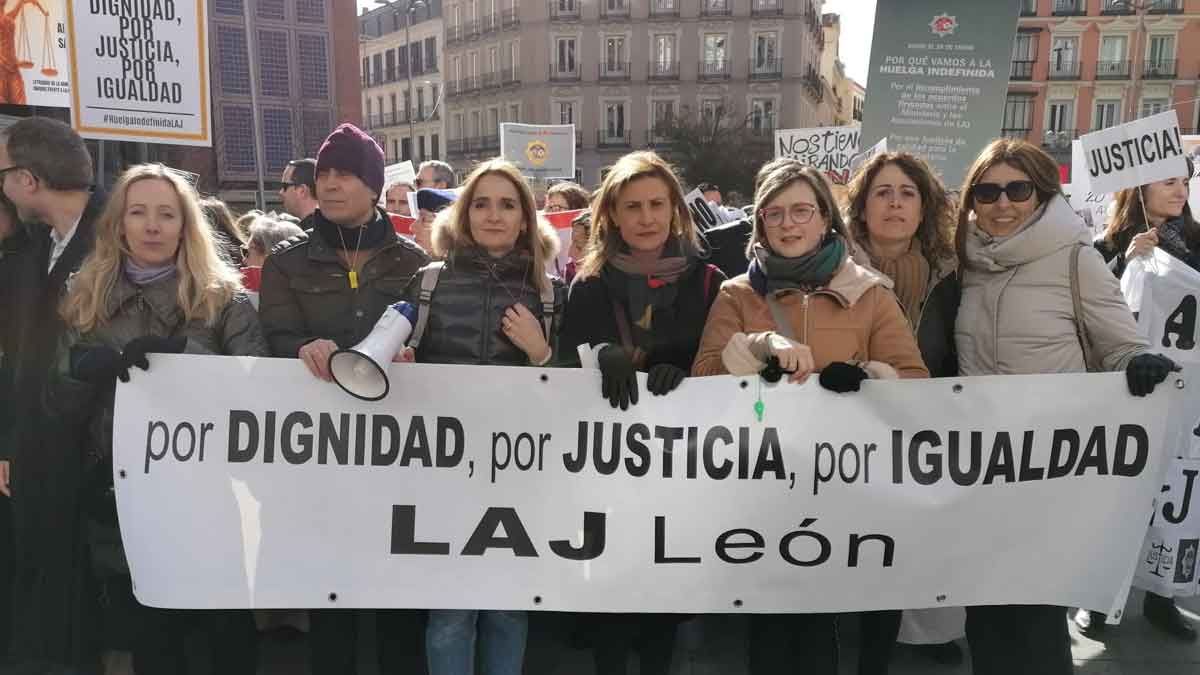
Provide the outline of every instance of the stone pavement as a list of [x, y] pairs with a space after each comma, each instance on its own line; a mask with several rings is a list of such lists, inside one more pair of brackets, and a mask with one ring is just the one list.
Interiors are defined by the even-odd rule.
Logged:
[[[1141, 617], [1141, 592], [1133, 591], [1122, 625], [1107, 627], [1101, 643], [1083, 637], [1070, 625], [1077, 675], [1200, 675], [1200, 643], [1183, 643], [1163, 635]], [[743, 675], [746, 671], [746, 622], [743, 616], [710, 616], [681, 626], [672, 675]], [[535, 613], [531, 615], [531, 630], [525, 670], [526, 675], [593, 675], [590, 651], [570, 647], [570, 620], [559, 614]], [[274, 634], [263, 642], [263, 675], [305, 675], [309, 672], [305, 660], [306, 648], [304, 636], [295, 634], [288, 640]], [[891, 671], [891, 675], [967, 675], [972, 671], [967, 664], [956, 667], [941, 666], [924, 660], [910, 648], [898, 645]], [[856, 665], [857, 621], [842, 621], [843, 653], [842, 674], [854, 674]], [[1178, 604], [1196, 625], [1200, 626], [1200, 598], [1184, 599]], [[360, 675], [375, 675], [376, 668], [366, 665], [371, 659], [364, 645]], [[369, 645], [373, 631], [367, 624], [362, 638]]]

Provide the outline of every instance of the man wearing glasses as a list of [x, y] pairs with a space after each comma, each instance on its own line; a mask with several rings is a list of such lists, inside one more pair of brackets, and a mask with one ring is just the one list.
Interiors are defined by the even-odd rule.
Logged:
[[456, 180], [452, 167], [447, 163], [436, 160], [428, 160], [420, 164], [415, 182], [415, 188], [450, 189], [456, 187]]
[[90, 572], [83, 525], [87, 512], [80, 495], [84, 491], [83, 458], [75, 431], [48, 418], [39, 404], [63, 329], [56, 310], [68, 280], [92, 249], [94, 225], [105, 203], [102, 195], [91, 192], [94, 165], [82, 138], [65, 123], [36, 116], [19, 121], [0, 134], [0, 187], [15, 207], [20, 220], [28, 226], [29, 238], [18, 267], [12, 271], [12, 287], [1, 289], [14, 309], [1, 318], [15, 330], [11, 354], [13, 370], [5, 390], [0, 392], [0, 405], [12, 411], [0, 432], [0, 495], [12, 498], [13, 538], [0, 546], [12, 546], [16, 554], [12, 615], [20, 618], [13, 627], [10, 657], [15, 663], [44, 663], [54, 671], [63, 668], [92, 672], [97, 662], [90, 635], [79, 628], [94, 623], [87, 605], [94, 595], [84, 592]]
[[301, 229], [308, 229], [312, 226], [308, 221], [309, 217], [318, 207], [315, 182], [316, 172], [316, 159], [307, 158], [290, 161], [283, 170], [279, 192], [285, 212], [301, 220]]

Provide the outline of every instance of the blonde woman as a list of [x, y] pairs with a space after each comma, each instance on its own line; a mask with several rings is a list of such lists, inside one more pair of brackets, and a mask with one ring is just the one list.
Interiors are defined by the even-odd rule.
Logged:
[[[418, 308], [418, 324], [400, 359], [405, 362], [515, 366], [544, 366], [554, 358], [558, 317], [566, 292], [560, 281], [547, 276], [547, 261], [557, 253], [558, 238], [549, 224], [537, 217], [533, 194], [515, 166], [500, 158], [481, 163], [469, 176], [458, 199], [435, 219], [431, 246], [440, 260], [423, 268], [411, 282], [407, 296]], [[455, 675], [474, 672], [477, 656], [483, 675], [521, 675], [528, 624], [524, 611], [470, 610], [431, 610], [425, 637], [430, 675]]]
[[112, 415], [116, 379], [128, 381], [130, 367], [149, 369], [149, 353], [186, 353], [264, 356], [269, 352], [255, 313], [243, 292], [237, 271], [222, 259], [193, 187], [160, 164], [134, 166], [121, 177], [96, 228], [95, 247], [71, 282], [60, 311], [66, 324], [66, 339], [49, 390], [48, 403], [57, 419], [71, 426], [71, 440], [77, 441], [87, 464], [85, 504], [94, 568], [109, 603], [106, 625], [131, 640], [135, 670], [141, 675], [185, 672], [182, 636], [195, 627], [209, 633], [214, 672], [254, 674], [257, 660], [254, 623], [249, 611], [178, 612], [140, 606], [133, 598], [118, 529], [112, 483]]

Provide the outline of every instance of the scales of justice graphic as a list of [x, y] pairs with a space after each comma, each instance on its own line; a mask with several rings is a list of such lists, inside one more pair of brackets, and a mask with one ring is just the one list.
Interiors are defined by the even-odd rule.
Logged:
[[[16, 0], [15, 6], [10, 9], [6, 0], [0, 11], [0, 103], [17, 104], [26, 104], [27, 100], [22, 70], [32, 69], [37, 65], [33, 60], [33, 50], [31, 45], [28, 12], [31, 7], [42, 15], [41, 48], [41, 74], [47, 77], [55, 77], [59, 74], [53, 41], [54, 37], [49, 13], [39, 0]], [[34, 18], [35, 31], [38, 21]]]

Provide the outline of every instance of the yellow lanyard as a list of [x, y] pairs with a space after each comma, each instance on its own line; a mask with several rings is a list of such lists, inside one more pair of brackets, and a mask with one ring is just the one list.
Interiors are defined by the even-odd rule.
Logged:
[[[349, 265], [350, 269], [348, 275], [349, 284], [352, 290], [357, 290], [359, 286], [358, 281], [357, 261], [364, 227], [359, 228], [358, 238], [356, 244], [353, 256], [349, 258]], [[343, 250], [347, 249], [341, 227], [334, 224], [338, 229], [339, 238], [343, 246]]]

